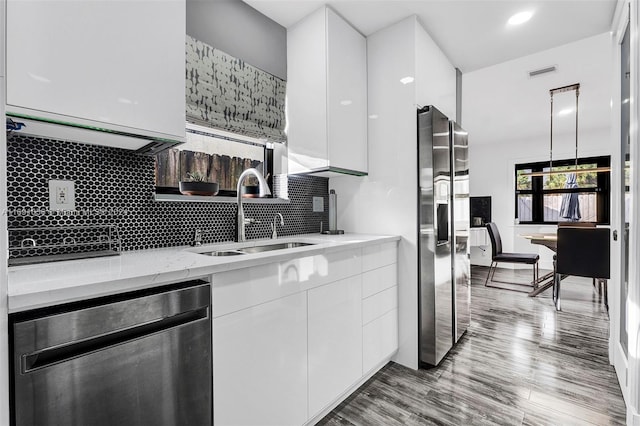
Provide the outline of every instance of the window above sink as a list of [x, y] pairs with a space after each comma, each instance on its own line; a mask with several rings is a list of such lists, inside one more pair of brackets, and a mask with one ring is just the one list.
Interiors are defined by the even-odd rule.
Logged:
[[[283, 146], [276, 149], [274, 144], [261, 140], [188, 123], [186, 143], [156, 155], [155, 174], [156, 195], [181, 195], [181, 183], [194, 181], [205, 183], [217, 183], [217, 193], [205, 194], [200, 195], [216, 195], [222, 197], [236, 197], [236, 190], [238, 178], [243, 171], [249, 168], [255, 168], [263, 173], [272, 191], [277, 194], [282, 191], [274, 191], [274, 152], [282, 155]], [[190, 200], [191, 196], [186, 196], [184, 201]]]

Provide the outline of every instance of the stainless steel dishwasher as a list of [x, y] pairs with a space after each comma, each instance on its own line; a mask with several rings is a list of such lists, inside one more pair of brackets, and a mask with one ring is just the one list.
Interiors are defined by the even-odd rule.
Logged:
[[12, 315], [10, 330], [13, 353], [12, 364], [12, 424], [20, 425], [119, 425], [204, 425], [211, 426], [213, 422], [210, 296], [210, 286], [205, 281], [191, 281], [186, 283], [83, 302], [74, 303]]

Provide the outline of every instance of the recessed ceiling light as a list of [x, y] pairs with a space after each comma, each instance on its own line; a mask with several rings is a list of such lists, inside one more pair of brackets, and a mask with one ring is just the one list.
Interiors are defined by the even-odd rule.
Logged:
[[533, 12], [529, 11], [524, 11], [515, 14], [509, 18], [508, 23], [510, 25], [519, 25], [524, 23], [530, 20], [533, 15]]
[[410, 76], [406, 76], [408, 77], [401, 78], [400, 81], [404, 85], [412, 83], [414, 81], [414, 77]]

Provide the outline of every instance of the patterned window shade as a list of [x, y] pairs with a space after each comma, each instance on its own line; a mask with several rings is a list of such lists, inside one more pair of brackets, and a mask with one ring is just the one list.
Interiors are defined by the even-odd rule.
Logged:
[[186, 40], [186, 112], [187, 120], [199, 124], [253, 137], [265, 138], [273, 142], [286, 142], [285, 127], [285, 105], [286, 81], [267, 73], [187, 35]]

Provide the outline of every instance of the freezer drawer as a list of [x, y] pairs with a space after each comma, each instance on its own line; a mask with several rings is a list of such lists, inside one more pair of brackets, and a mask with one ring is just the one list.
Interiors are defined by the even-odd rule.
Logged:
[[11, 424], [20, 425], [212, 425], [212, 387], [210, 286], [202, 281], [192, 281], [157, 290], [137, 292], [83, 304], [70, 304], [26, 314], [16, 314], [11, 317], [13, 382]]

